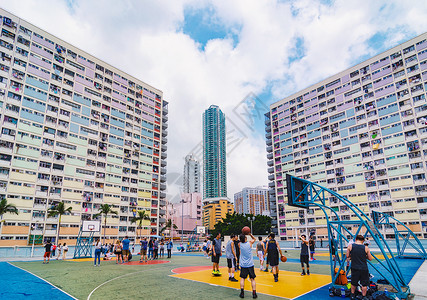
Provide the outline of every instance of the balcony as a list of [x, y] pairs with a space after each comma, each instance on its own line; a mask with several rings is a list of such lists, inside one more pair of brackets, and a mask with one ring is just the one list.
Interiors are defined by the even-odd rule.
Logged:
[[266, 140], [266, 142], [267, 146], [271, 146], [272, 144], [272, 140], [270, 139], [272, 138]]
[[269, 179], [270, 181], [275, 179], [274, 174], [270, 174], [268, 177], [268, 181]]
[[265, 136], [267, 139], [271, 139], [272, 136], [271, 132], [267, 132]]
[[268, 173], [271, 173], [269, 174], [274, 173], [274, 169], [275, 168], [271, 167], [269, 168], [268, 169]]
[[166, 152], [162, 152], [161, 154], [161, 158], [164, 159], [168, 158], [167, 157], [167, 156]]
[[270, 153], [274, 150], [273, 149], [271, 145], [269, 145], [266, 149], [268, 153]]
[[272, 167], [274, 164], [273, 160], [269, 160], [267, 163], [268, 166]]

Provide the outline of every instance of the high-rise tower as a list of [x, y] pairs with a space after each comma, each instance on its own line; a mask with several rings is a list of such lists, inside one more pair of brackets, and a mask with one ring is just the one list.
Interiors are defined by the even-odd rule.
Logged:
[[226, 163], [226, 150], [225, 127], [225, 116], [218, 106], [212, 105], [203, 113], [203, 142], [204, 174], [203, 178], [204, 182], [203, 197], [204, 199], [208, 198], [227, 197]]
[[198, 161], [196, 160], [192, 154], [185, 156], [184, 174], [183, 185], [183, 192], [186, 193], [199, 193], [200, 191], [200, 165]]

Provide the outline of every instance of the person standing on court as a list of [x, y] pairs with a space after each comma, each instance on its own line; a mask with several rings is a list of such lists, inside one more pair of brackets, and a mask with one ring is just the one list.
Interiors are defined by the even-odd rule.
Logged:
[[45, 252], [43, 258], [44, 258], [43, 263], [44, 264], [45, 264], [49, 263], [51, 254], [51, 249], [52, 245], [50, 239], [46, 241], [46, 243], [44, 247], [45, 247]]
[[213, 240], [212, 245], [212, 257], [213, 269], [212, 274], [215, 275], [219, 276], [223, 274], [219, 271], [219, 264], [222, 248], [221, 243], [221, 233], [217, 233], [217, 235], [215, 239]]
[[102, 245], [99, 239], [100, 238], [97, 238], [94, 245], [95, 249], [95, 250], [94, 266], [97, 266], [96, 260], [97, 261], [98, 259], [98, 267], [100, 265], [100, 261], [101, 251]]
[[314, 258], [315, 252], [315, 236], [313, 235], [311, 235], [309, 241], [310, 255], [311, 253], [311, 260], [317, 260]]
[[234, 239], [234, 249], [236, 253], [236, 255], [235, 270], [240, 270], [240, 262], [239, 264], [240, 256], [240, 248], [239, 246], [240, 242], [239, 238], [236, 237], [235, 241]]
[[370, 275], [367, 263], [367, 260], [371, 261], [373, 257], [370, 252], [369, 247], [364, 244], [365, 238], [361, 235], [357, 235], [354, 243], [348, 246], [346, 255], [348, 264], [351, 260], [351, 299], [355, 299], [355, 291], [360, 282], [362, 286], [362, 293], [363, 299], [367, 299], [366, 297], [367, 291], [367, 287], [370, 283]]
[[140, 242], [141, 247], [140, 248], [140, 262], [147, 262], [147, 253], [148, 243], [146, 237], [144, 237]]
[[62, 246], [60, 242], [57, 247], [57, 251], [58, 249], [56, 260], [58, 260], [60, 258], [62, 250]]
[[159, 244], [157, 238], [154, 238], [153, 245], [153, 259], [157, 259], [158, 258], [158, 254]]
[[230, 239], [227, 244], [225, 252], [227, 261], [228, 271], [229, 277], [229, 281], [236, 282], [238, 281], [234, 278], [235, 266], [236, 253], [234, 249], [234, 241], [237, 237], [233, 234], [230, 234]]
[[66, 260], [66, 256], [68, 251], [68, 247], [66, 243], [65, 242], [62, 248], [63, 256], [63, 260]]
[[259, 236], [259, 240], [256, 246], [256, 249], [258, 257], [260, 261], [260, 271], [262, 271], [263, 267], [264, 259], [265, 247], [263, 241], [262, 243], [262, 238], [263, 237]]
[[168, 256], [166, 257], [171, 258], [171, 255], [173, 247], [173, 242], [171, 238], [167, 243], [166, 245], [167, 249], [167, 254]]
[[128, 236], [125, 236], [125, 238], [122, 242], [122, 252], [123, 258], [125, 262], [128, 262], [128, 259], [130, 251], [130, 239], [129, 241]]
[[244, 298], [244, 287], [245, 279], [249, 276], [250, 282], [251, 280], [252, 292], [253, 298], [257, 298], [256, 288], [254, 264], [252, 252], [252, 246], [256, 240], [254, 236], [250, 232], [249, 235], [251, 236], [252, 240], [248, 242], [246, 235], [242, 233], [239, 235], [240, 245], [239, 243], [240, 257], [240, 269], [241, 267], [240, 276], [240, 286], [241, 290], [240, 294], [240, 298]]
[[[267, 248], [265, 250], [265, 254], [268, 255], [268, 261], [272, 269], [274, 280], [276, 283], [278, 281], [279, 269], [279, 259], [283, 255], [278, 242], [275, 239], [275, 235], [276, 234], [272, 233], [269, 236], [269, 240], [267, 244]], [[279, 253], [280, 253], [280, 257], [279, 258]]]
[[[309, 241], [306, 240], [306, 234], [305, 236], [304, 234], [300, 236], [301, 241], [301, 246], [300, 259], [302, 270], [301, 276], [310, 275], [309, 266], [309, 256], [308, 247]], [[306, 265], [307, 273], [304, 268], [304, 264], [306, 264]]]

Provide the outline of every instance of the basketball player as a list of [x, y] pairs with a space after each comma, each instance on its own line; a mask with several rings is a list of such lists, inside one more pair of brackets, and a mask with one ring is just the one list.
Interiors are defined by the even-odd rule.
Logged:
[[[265, 250], [265, 255], [268, 255], [268, 261], [272, 269], [274, 280], [276, 283], [278, 281], [279, 269], [279, 259], [282, 255], [282, 252], [280, 248], [279, 244], [275, 239], [275, 235], [276, 234], [272, 233], [269, 236], [269, 241], [268, 239], [267, 247]], [[280, 257], [279, 255], [280, 252]]]

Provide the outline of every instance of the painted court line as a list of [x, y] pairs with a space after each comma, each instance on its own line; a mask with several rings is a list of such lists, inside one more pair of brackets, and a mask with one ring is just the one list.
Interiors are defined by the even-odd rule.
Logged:
[[99, 285], [94, 289], [93, 289], [89, 295], [88, 294], [87, 300], [89, 300], [93, 293], [99, 288], [105, 285], [106, 284], [111, 282], [117, 279], [119, 279], [128, 276], [144, 272], [146, 272], [146, 270], [142, 270], [144, 271], [141, 271], [125, 274], [111, 279]]
[[18, 266], [16, 266], [12, 264], [9, 262], [7, 262], [8, 264], [12, 266], [28, 273], [36, 277], [52, 286], [56, 289], [67, 295], [72, 298], [78, 300], [78, 299], [61, 289], [56, 286], [48, 281], [37, 275], [33, 273]]

